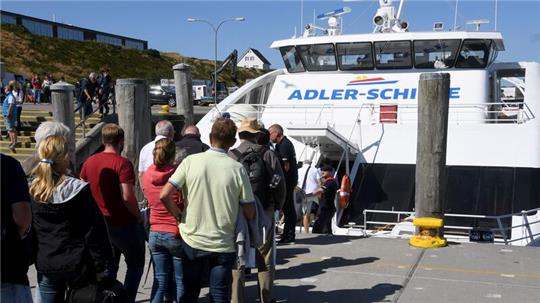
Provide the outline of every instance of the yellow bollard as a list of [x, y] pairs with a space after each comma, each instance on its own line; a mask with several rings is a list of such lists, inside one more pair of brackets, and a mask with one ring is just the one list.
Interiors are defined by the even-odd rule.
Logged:
[[161, 106], [160, 107], [161, 110], [160, 113], [169, 113], [169, 109], [170, 109], [168, 105], [163, 105]]
[[409, 244], [416, 247], [425, 248], [432, 248], [443, 247], [447, 245], [447, 240], [439, 236], [438, 231], [443, 225], [443, 220], [439, 218], [426, 217], [422, 218], [416, 218], [412, 221], [414, 225], [419, 228], [419, 233], [415, 235], [409, 240]]

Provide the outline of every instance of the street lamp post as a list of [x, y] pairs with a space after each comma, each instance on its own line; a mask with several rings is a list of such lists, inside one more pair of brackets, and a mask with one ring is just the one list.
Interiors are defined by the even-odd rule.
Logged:
[[217, 27], [210, 22], [206, 20], [202, 19], [188, 18], [187, 21], [190, 22], [200, 22], [208, 24], [214, 32], [214, 74], [213, 89], [213, 93], [214, 105], [217, 106], [217, 64], [218, 36], [218, 32], [221, 26], [225, 23], [231, 21], [245, 21], [245, 17], [236, 17], [234, 18], [230, 18], [223, 20], [219, 23]]

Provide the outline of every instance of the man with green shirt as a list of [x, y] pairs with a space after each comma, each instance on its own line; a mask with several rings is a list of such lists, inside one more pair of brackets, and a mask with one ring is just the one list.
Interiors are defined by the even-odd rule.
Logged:
[[[183, 281], [185, 290], [181, 302], [197, 302], [201, 286], [201, 280], [204, 267], [210, 268], [210, 296], [212, 302], [230, 302], [231, 270], [236, 257], [235, 232], [237, 216], [241, 207], [246, 219], [252, 219], [255, 213], [254, 199], [248, 176], [242, 165], [228, 156], [227, 151], [236, 141], [235, 137], [237, 129], [233, 121], [229, 119], [221, 118], [214, 122], [210, 135], [211, 148], [203, 153], [196, 154], [186, 158], [179, 166], [161, 192], [160, 198], [171, 214], [177, 218], [180, 224], [180, 233], [184, 242], [183, 247], [184, 257], [182, 258], [184, 274]], [[182, 191], [186, 199], [186, 207], [183, 213], [172, 200], [171, 195], [174, 191]]]

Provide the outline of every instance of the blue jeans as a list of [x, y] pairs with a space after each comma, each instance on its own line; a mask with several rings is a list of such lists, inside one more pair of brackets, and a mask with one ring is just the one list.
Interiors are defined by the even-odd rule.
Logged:
[[41, 103], [41, 90], [39, 89], [33, 89], [34, 104], [35, 103]]
[[159, 303], [163, 302], [164, 294], [168, 291], [170, 286], [169, 284], [171, 272], [174, 270], [174, 276], [175, 288], [173, 293], [176, 302], [180, 302], [180, 299], [183, 293], [183, 274], [181, 254], [182, 252], [182, 240], [171, 233], [163, 232], [150, 232], [149, 237], [149, 244], [154, 266], [154, 281], [152, 289], [151, 298], [151, 303]]
[[108, 226], [109, 233], [111, 242], [113, 246], [113, 258], [107, 263], [107, 273], [110, 278], [115, 279], [119, 268], [120, 254], [123, 254], [127, 267], [124, 283], [124, 286], [127, 291], [127, 302], [131, 303], [135, 301], [136, 296], [140, 281], [144, 270], [145, 260], [145, 246], [144, 231], [141, 224], [130, 224], [132, 225], [120, 226]]
[[81, 119], [88, 116], [92, 114], [93, 110], [92, 103], [89, 101], [78, 101], [78, 103], [77, 108], [80, 113]]
[[64, 272], [60, 273], [38, 274], [38, 278], [39, 292], [36, 296], [36, 301], [42, 303], [61, 303], [65, 302], [66, 292], [67, 288], [71, 281], [72, 281], [81, 274], [78, 272]]
[[2, 283], [1, 290], [1, 295], [0, 302], [13, 302], [28, 303], [32, 303], [31, 291], [29, 286], [20, 284]]
[[215, 303], [230, 303], [230, 294], [232, 279], [232, 268], [236, 258], [236, 253], [220, 253], [204, 251], [190, 247], [186, 242], [184, 242], [182, 259], [184, 272], [183, 278], [184, 288], [184, 294], [181, 299], [180, 303], [197, 303], [201, 287], [202, 278], [205, 274], [204, 269], [208, 267], [210, 271], [209, 276], [210, 302]]

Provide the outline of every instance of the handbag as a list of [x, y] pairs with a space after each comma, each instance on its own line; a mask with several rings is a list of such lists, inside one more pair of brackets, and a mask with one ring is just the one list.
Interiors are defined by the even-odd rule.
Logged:
[[67, 302], [70, 303], [122, 303], [127, 302], [127, 292], [123, 285], [119, 281], [111, 279], [104, 279], [103, 281], [96, 283], [91, 283], [83, 287], [70, 290]]

